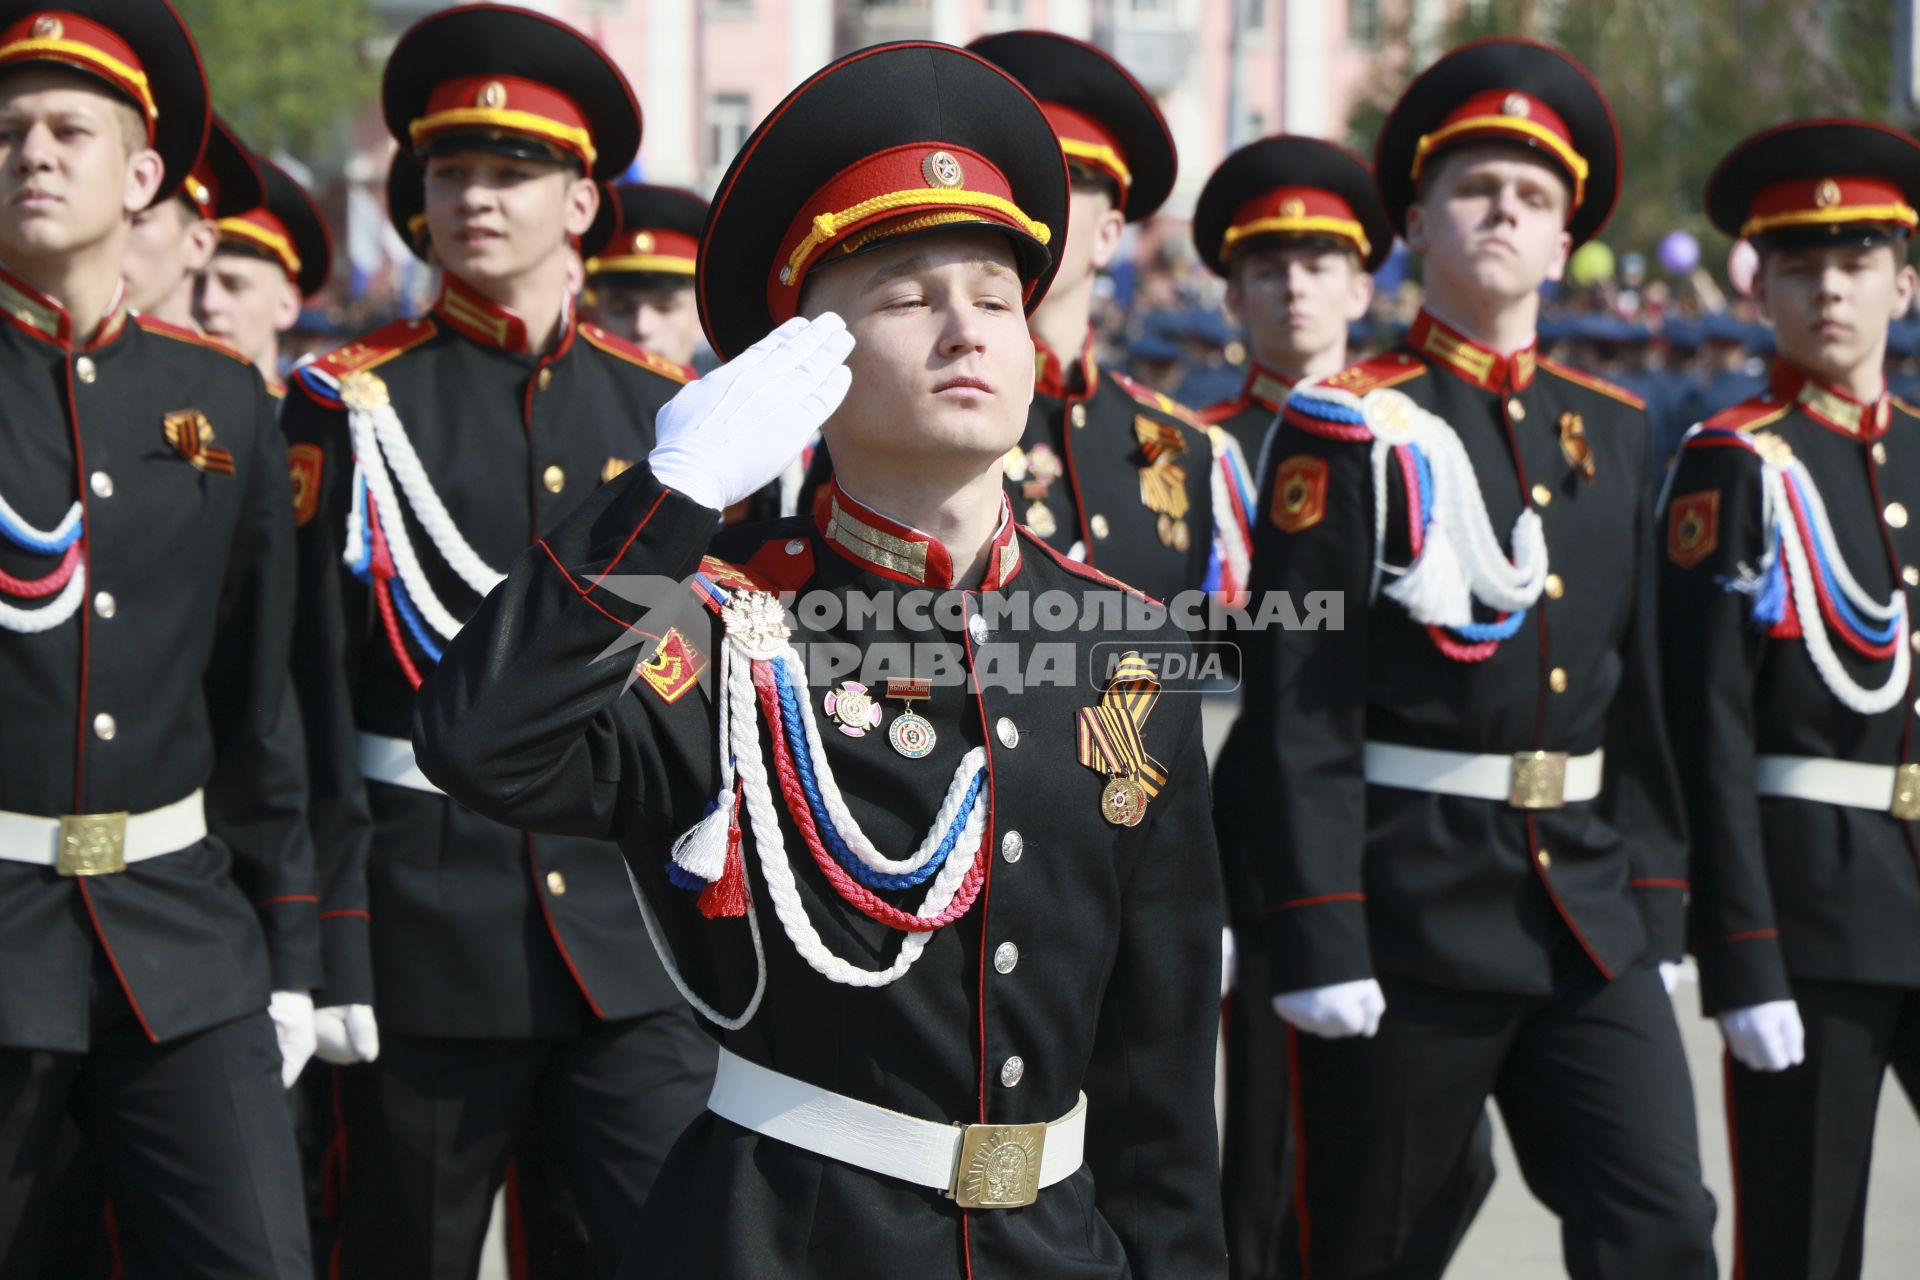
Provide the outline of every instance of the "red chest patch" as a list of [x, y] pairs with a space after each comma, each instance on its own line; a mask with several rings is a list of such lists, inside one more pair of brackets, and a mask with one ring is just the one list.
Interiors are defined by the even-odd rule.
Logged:
[[1276, 528], [1288, 533], [1297, 533], [1318, 525], [1325, 517], [1328, 470], [1325, 459], [1310, 455], [1295, 455], [1284, 460], [1279, 466], [1269, 515]]
[[1717, 547], [1720, 494], [1717, 490], [1705, 490], [1674, 498], [1669, 506], [1667, 555], [1674, 564], [1684, 569], [1690, 569], [1706, 559]]

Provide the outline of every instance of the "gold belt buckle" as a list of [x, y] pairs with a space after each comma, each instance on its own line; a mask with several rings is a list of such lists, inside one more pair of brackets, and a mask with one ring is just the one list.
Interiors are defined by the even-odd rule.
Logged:
[[1022, 1208], [1037, 1201], [1041, 1160], [1048, 1130], [1045, 1122], [1015, 1125], [972, 1124], [963, 1127], [962, 1142], [949, 1193], [959, 1207], [966, 1209]]
[[1896, 769], [1894, 793], [1889, 813], [1898, 820], [1909, 821], [1920, 820], [1920, 764], [1901, 764]]
[[126, 870], [125, 849], [128, 812], [120, 812], [62, 816], [59, 820], [59, 843], [55, 870], [62, 876], [89, 876], [119, 873]]
[[1564, 752], [1518, 752], [1513, 756], [1509, 803], [1515, 809], [1532, 810], [1557, 809], [1563, 807], [1568, 755]]

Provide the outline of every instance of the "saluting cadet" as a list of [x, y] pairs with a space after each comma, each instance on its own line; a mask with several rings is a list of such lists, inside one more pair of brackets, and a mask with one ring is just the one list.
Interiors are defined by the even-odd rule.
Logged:
[[1724, 159], [1705, 190], [1708, 216], [1728, 236], [1750, 238], [1760, 253], [1754, 293], [1771, 320], [1779, 351], [1768, 390], [1697, 425], [1680, 450], [1666, 511], [1662, 603], [1666, 699], [1695, 836], [1691, 928], [1706, 1013], [1718, 1018], [1727, 1044], [1727, 1105], [1734, 1162], [1736, 1273], [1751, 1279], [1860, 1276], [1869, 1161], [1879, 1092], [1890, 1063], [1911, 1094], [1920, 1075], [1920, 884], [1913, 822], [1920, 817], [1912, 651], [1920, 646], [1911, 613], [1920, 581], [1920, 531], [1907, 528], [1920, 504], [1920, 411], [1886, 394], [1884, 367], [1889, 322], [1907, 311], [1917, 284], [1906, 254], [1920, 206], [1920, 147], [1908, 136], [1866, 121], [1820, 120], [1783, 124], [1744, 141]]
[[0, 1136], [0, 1272], [34, 1275], [47, 1235], [97, 1228], [50, 1218], [50, 1173], [65, 1117], [72, 1117], [101, 1162], [129, 1274], [259, 1278], [310, 1274], [293, 1136], [283, 1089], [311, 1053], [318, 958], [299, 731], [286, 676], [294, 594], [286, 458], [269, 396], [245, 361], [195, 335], [129, 311], [122, 272], [132, 216], [175, 195], [200, 154], [209, 120], [207, 87], [190, 33], [164, 0], [69, 0], [56, 11], [8, 0], [0, 9], [0, 365], [9, 398], [0, 429], [0, 676], [6, 728], [0, 783]]
[[219, 244], [200, 281], [194, 311], [208, 334], [239, 350], [257, 367], [276, 398], [285, 398], [280, 361], [280, 335], [297, 323], [303, 301], [320, 292], [330, 275], [332, 247], [323, 216], [307, 190], [273, 162], [255, 158], [264, 182], [264, 198], [254, 207], [219, 219]]
[[218, 219], [234, 216], [258, 204], [264, 197], [263, 177], [252, 156], [218, 115], [212, 117], [202, 156], [174, 196], [139, 212], [128, 234], [125, 268], [129, 306], [139, 313], [197, 332], [194, 302], [197, 278], [210, 261], [219, 240]]
[[1424, 1216], [1455, 1177], [1489, 1095], [1499, 1102], [1529, 1187], [1561, 1218], [1566, 1265], [1573, 1277], [1711, 1277], [1711, 1201], [1701, 1183], [1687, 1065], [1657, 963], [1681, 952], [1685, 854], [1683, 823], [1659, 702], [1647, 423], [1637, 400], [1535, 355], [1539, 289], [1608, 218], [1620, 180], [1617, 136], [1606, 99], [1584, 71], [1556, 48], [1505, 38], [1461, 46], [1413, 81], [1385, 123], [1374, 162], [1388, 218], [1425, 261], [1426, 306], [1401, 348], [1293, 393], [1268, 451], [1252, 592], [1340, 592], [1341, 627], [1258, 633], [1246, 648], [1246, 707], [1222, 758], [1219, 809], [1241, 815], [1227, 834], [1230, 886], [1257, 893], [1267, 950], [1277, 1012], [1292, 1024], [1304, 1258], [1315, 1280], [1434, 1268], [1445, 1259], [1409, 1257]]
[[466, 5], [427, 17], [399, 39], [384, 75], [383, 110], [396, 142], [424, 160], [424, 229], [446, 279], [431, 313], [391, 325], [301, 368], [285, 416], [299, 501], [302, 612], [295, 649], [313, 761], [326, 975], [320, 1036], [328, 1061], [379, 1060], [343, 1079], [348, 1151], [343, 1270], [354, 1277], [471, 1277], [503, 1170], [528, 1115], [538, 1113], [588, 1224], [599, 1274], [609, 1273], [667, 1146], [697, 1111], [714, 1053], [649, 953], [617, 852], [595, 839], [525, 836], [450, 801], [418, 772], [407, 739], [415, 687], [511, 558], [596, 486], [647, 455], [655, 410], [681, 385], [675, 367], [573, 317], [568, 281], [572, 240], [591, 231], [603, 183], [629, 166], [641, 136], [638, 108], [619, 69], [575, 30], [531, 11]]
[[[1211, 1106], [1220, 907], [1196, 698], [1161, 697], [1150, 660], [1186, 644], [1142, 599], [1018, 526], [998, 465], [1026, 424], [1034, 348], [1023, 316], [1047, 290], [1068, 183], [1044, 114], [1004, 72], [953, 46], [910, 41], [853, 53], [802, 83], [754, 132], [722, 181], [700, 250], [698, 285], [705, 333], [727, 363], [663, 409], [657, 450], [522, 555], [422, 688], [414, 734], [422, 769], [459, 798], [503, 822], [619, 839], [650, 925], [683, 990], [725, 1034], [709, 1111], [682, 1135], [629, 1245], [627, 1276], [804, 1277], [1219, 1277], [1224, 1271]], [[717, 512], [763, 485], [820, 424], [840, 466], [815, 514], [725, 532], [703, 560]], [[1082, 607], [1130, 602], [1137, 616], [1106, 633], [1117, 662], [1068, 651], [1055, 678], [1026, 679], [1054, 635], [1029, 622], [1038, 596]], [[829, 674], [817, 664], [831, 653], [858, 663]], [[801, 592], [791, 619], [772, 592]]]
[[706, 201], [693, 193], [669, 187], [641, 184], [623, 184], [612, 188], [621, 227], [613, 244], [586, 259], [587, 286], [584, 308], [592, 320], [624, 339], [689, 370], [700, 344], [700, 322], [693, 288], [698, 240], [709, 208]]
[[1391, 251], [1394, 233], [1381, 208], [1371, 172], [1362, 159], [1336, 144], [1309, 137], [1280, 135], [1256, 141], [1231, 154], [1210, 176], [1194, 208], [1193, 239], [1202, 263], [1227, 282], [1226, 305], [1248, 330], [1249, 369], [1240, 395], [1197, 412], [1199, 421], [1224, 428], [1239, 445], [1243, 458], [1257, 463], [1264, 440], [1292, 386], [1301, 379], [1328, 376], [1347, 367], [1347, 327], [1366, 316], [1373, 297], [1372, 276]]

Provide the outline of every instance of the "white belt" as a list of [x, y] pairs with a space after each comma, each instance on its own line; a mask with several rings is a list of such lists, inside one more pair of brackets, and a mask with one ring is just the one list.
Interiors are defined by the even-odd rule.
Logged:
[[1764, 755], [1756, 758], [1755, 789], [1762, 796], [1790, 798], [1861, 808], [1889, 814], [1903, 820], [1920, 819], [1920, 764], [1876, 765], [1839, 760], [1792, 756]]
[[1572, 758], [1562, 752], [1524, 752], [1508, 755], [1464, 753], [1369, 741], [1364, 745], [1364, 776], [1368, 782], [1384, 786], [1478, 799], [1501, 801], [1519, 809], [1555, 809], [1569, 802], [1594, 801], [1602, 790], [1604, 750]]
[[55, 868], [63, 875], [99, 875], [123, 871], [128, 864], [165, 855], [192, 846], [207, 835], [203, 792], [197, 789], [183, 799], [157, 809], [137, 814], [118, 812], [48, 817], [0, 811], [0, 859]]
[[722, 1048], [708, 1106], [715, 1114], [753, 1131], [822, 1156], [947, 1193], [963, 1208], [1012, 1208], [1034, 1203], [1039, 1190], [1064, 1180], [1082, 1167], [1087, 1099], [1083, 1093], [1070, 1113], [1055, 1122], [1018, 1125], [950, 1124], [913, 1117], [829, 1091], [750, 1062]]
[[364, 778], [433, 794], [444, 794], [419, 770], [411, 741], [361, 732], [357, 735], [360, 767]]

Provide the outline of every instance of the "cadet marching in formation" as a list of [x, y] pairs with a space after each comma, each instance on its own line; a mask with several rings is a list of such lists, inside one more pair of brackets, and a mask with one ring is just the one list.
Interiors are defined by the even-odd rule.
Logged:
[[[1251, 338], [1242, 394], [1195, 413], [1098, 365], [1088, 330], [1096, 275], [1174, 189], [1176, 151], [1154, 99], [1105, 52], [1044, 31], [871, 47], [814, 73], [753, 131], [713, 196], [616, 183], [641, 146], [641, 110], [622, 72], [589, 39], [546, 15], [489, 3], [431, 14], [394, 45], [382, 82], [392, 223], [442, 278], [434, 304], [286, 372], [280, 339], [330, 277], [332, 245], [314, 198], [217, 119], [193, 36], [167, 0], [0, 0], [0, 351], [9, 393], [0, 484], [0, 959], [0, 1277], [471, 1277], [504, 1189], [514, 1276], [1439, 1277], [1492, 1184], [1489, 1100], [1500, 1107], [1528, 1186], [1559, 1218], [1570, 1276], [1711, 1278], [1717, 1259], [1671, 985], [1688, 950], [1725, 1039], [1737, 1275], [1858, 1277], [1876, 1102], [1887, 1070], [1920, 1092], [1920, 692], [1915, 687], [1920, 411], [1886, 393], [1886, 326], [1914, 302], [1920, 142], [1866, 121], [1791, 121], [1741, 143], [1705, 187], [1714, 226], [1753, 243], [1779, 354], [1766, 392], [1694, 426], [1660, 485], [1639, 400], [1535, 353], [1540, 291], [1613, 213], [1624, 165], [1605, 92], [1559, 49], [1505, 37], [1459, 47], [1416, 76], [1383, 125], [1372, 164], [1328, 142], [1278, 135], [1236, 151], [1204, 183], [1192, 234]], [[1168, 674], [1192, 645], [1167, 602], [1194, 592], [1231, 605], [1333, 593], [1332, 624], [1239, 631], [1242, 709], [1209, 778], [1199, 706]], [[1422, 255], [1425, 308], [1398, 349], [1352, 364], [1344, 340], [1395, 237]], [[1083, 619], [1053, 679], [1040, 598]], [[1224, 1009], [1227, 1125], [1215, 1139], [1213, 1084]], [[700, 332], [722, 364], [694, 377]]]

